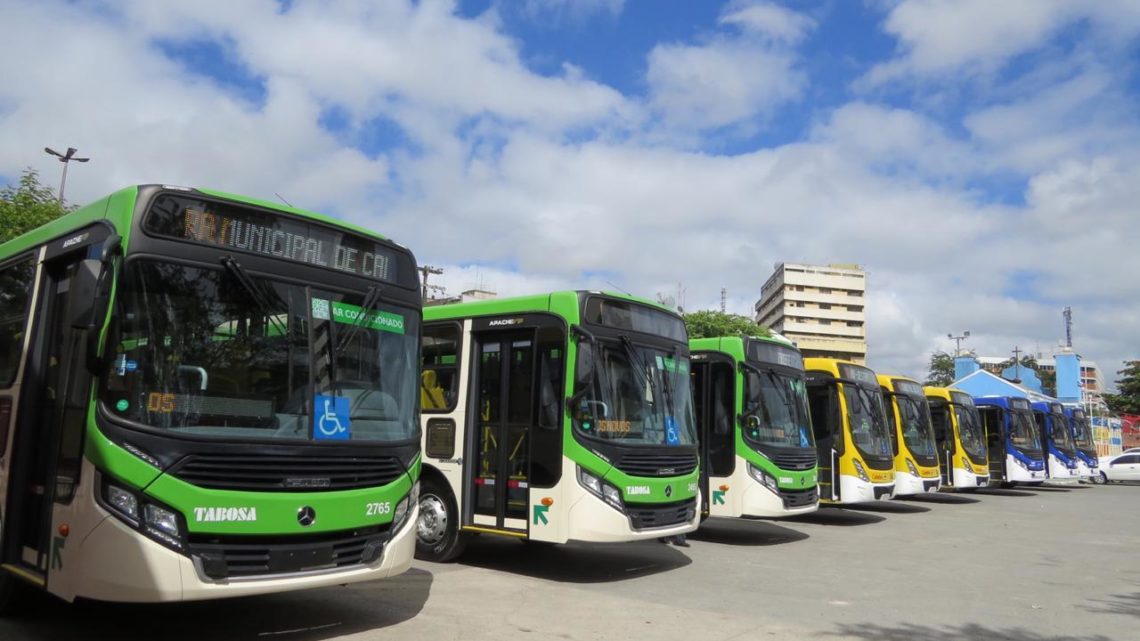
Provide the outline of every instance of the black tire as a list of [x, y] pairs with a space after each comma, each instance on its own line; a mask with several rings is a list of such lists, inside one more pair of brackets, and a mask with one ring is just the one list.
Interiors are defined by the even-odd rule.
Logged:
[[963, 493], [976, 493], [979, 488], [977, 487], [962, 487], [957, 489], [957, 491]]
[[423, 479], [421, 483], [421, 490], [419, 500], [419, 519], [416, 525], [416, 557], [423, 560], [435, 562], [447, 562], [455, 559], [463, 552], [468, 541], [468, 535], [459, 531], [459, 517], [455, 500], [448, 486], [434, 479]]

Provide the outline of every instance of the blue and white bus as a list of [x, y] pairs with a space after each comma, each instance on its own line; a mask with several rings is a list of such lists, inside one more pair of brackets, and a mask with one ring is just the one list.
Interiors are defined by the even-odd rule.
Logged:
[[990, 479], [1007, 487], [1016, 484], [1041, 484], [1047, 477], [1040, 434], [1035, 423], [1028, 399], [1015, 397], [993, 396], [978, 396], [973, 398], [985, 428], [989, 455]]
[[1080, 408], [1069, 408], [1065, 407], [1064, 412], [1069, 421], [1070, 429], [1073, 435], [1076, 448], [1079, 476], [1081, 480], [1089, 480], [1099, 474], [1099, 461], [1090, 422], [1084, 410]]
[[1031, 404], [1035, 422], [1041, 435], [1042, 447], [1047, 473], [1051, 482], [1066, 484], [1076, 483], [1079, 478], [1079, 470], [1076, 445], [1061, 403], [1040, 401]]

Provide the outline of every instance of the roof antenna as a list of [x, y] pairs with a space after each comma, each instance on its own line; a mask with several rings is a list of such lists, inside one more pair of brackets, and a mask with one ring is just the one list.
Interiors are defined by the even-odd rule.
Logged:
[[294, 207], [293, 205], [277, 192], [275, 190], [274, 194], [285, 204], [290, 207]]
[[629, 296], [633, 296], [633, 294], [629, 292], [618, 286], [611, 281], [607, 280], [605, 282], [615, 289]]

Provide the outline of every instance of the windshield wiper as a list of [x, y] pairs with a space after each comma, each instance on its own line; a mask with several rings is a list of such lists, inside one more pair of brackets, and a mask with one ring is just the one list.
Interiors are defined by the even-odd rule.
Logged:
[[284, 337], [289, 335], [287, 327], [282, 323], [273, 310], [272, 304], [261, 287], [256, 282], [232, 256], [227, 255], [221, 259], [221, 263], [226, 269], [250, 296], [265, 315], [267, 319]]
[[377, 284], [370, 285], [364, 298], [361, 303], [359, 314], [353, 323], [346, 331], [337, 345], [335, 351], [336, 355], [342, 353], [357, 335], [371, 313], [371, 309], [379, 300], [382, 290], [381, 286]]

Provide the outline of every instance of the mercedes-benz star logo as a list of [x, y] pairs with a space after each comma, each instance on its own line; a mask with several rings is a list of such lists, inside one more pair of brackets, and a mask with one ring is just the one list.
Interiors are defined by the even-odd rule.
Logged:
[[299, 524], [304, 527], [308, 527], [314, 523], [316, 519], [316, 512], [311, 506], [304, 506], [298, 509], [297, 518]]
[[672, 490], [671, 485], [666, 485], [664, 492], [664, 493], [667, 498], [671, 497], [672, 493]]

